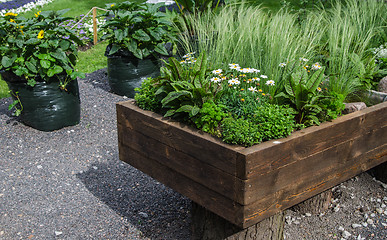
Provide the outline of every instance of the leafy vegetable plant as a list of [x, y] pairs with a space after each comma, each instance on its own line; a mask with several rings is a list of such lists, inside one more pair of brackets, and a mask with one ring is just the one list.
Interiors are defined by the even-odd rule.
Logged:
[[158, 11], [160, 7], [164, 5], [164, 3], [153, 4], [147, 3], [138, 3], [128, 1], [118, 4], [111, 4], [109, 7], [109, 12], [105, 14], [108, 19], [104, 25], [101, 28], [107, 32], [102, 38], [102, 40], [108, 40], [111, 47], [107, 53], [109, 55], [118, 54], [122, 53], [122, 51], [131, 53], [137, 58], [142, 59], [151, 55], [155, 55], [159, 54], [164, 55], [169, 55], [165, 45], [167, 43], [176, 41], [176, 34], [173, 29], [172, 24], [163, 12]]

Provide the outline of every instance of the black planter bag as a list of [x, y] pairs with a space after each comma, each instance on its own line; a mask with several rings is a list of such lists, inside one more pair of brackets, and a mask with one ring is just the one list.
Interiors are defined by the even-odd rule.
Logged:
[[[160, 75], [161, 57], [156, 57], [151, 55], [143, 59], [136, 58], [131, 52], [122, 48], [112, 55], [108, 55], [112, 46], [109, 44], [106, 49], [105, 54], [107, 58], [107, 66], [108, 80], [111, 90], [115, 93], [119, 95], [128, 97], [133, 98], [135, 94], [135, 90], [134, 89], [141, 86], [142, 81], [150, 77], [154, 78]], [[172, 51], [172, 44], [168, 43], [166, 45], [167, 51]]]
[[160, 75], [160, 68], [159, 61], [154, 58], [139, 59], [135, 57], [113, 56], [108, 56], [107, 65], [108, 80], [112, 91], [113, 92], [119, 95], [128, 97], [133, 98], [135, 94], [135, 88], [140, 87], [143, 80], [150, 77], [156, 77]]
[[65, 90], [60, 89], [58, 81], [46, 82], [38, 81], [34, 87], [28, 86], [25, 81], [22, 81], [21, 78], [16, 76], [12, 77], [12, 74], [7, 74], [1, 73], [2, 77], [7, 83], [10, 90], [15, 93], [18, 92], [18, 96], [21, 102], [23, 109], [20, 116], [20, 120], [26, 125], [42, 131], [53, 131], [68, 126], [72, 126], [78, 124], [80, 121], [80, 99], [77, 79], [68, 83]]

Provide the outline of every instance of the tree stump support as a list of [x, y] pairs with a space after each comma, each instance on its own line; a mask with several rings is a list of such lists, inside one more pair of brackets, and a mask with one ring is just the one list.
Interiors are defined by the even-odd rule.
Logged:
[[332, 197], [332, 189], [328, 189], [328, 190], [310, 198], [292, 207], [291, 209], [302, 214], [310, 213], [313, 214], [318, 214], [323, 213], [328, 210], [329, 207], [331, 203]]
[[193, 201], [191, 212], [192, 217], [191, 234], [191, 240], [263, 240], [282, 240], [283, 236], [285, 220], [285, 213], [281, 212], [254, 225], [246, 229], [242, 229], [213, 213]]

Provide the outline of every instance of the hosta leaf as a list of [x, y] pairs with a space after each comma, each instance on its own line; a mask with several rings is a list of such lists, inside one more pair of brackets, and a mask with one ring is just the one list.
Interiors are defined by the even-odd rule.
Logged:
[[160, 43], [156, 45], [155, 50], [157, 52], [163, 55], [168, 55], [168, 53], [166, 49], [164, 44], [162, 43]]
[[26, 62], [25, 63], [26, 66], [31, 72], [36, 73], [38, 72], [35, 66], [36, 65], [28, 61]]
[[140, 29], [134, 32], [136, 33], [133, 35], [133, 39], [134, 38], [138, 40], [146, 42], [151, 40], [150, 36], [144, 31], [144, 30]]
[[120, 48], [120, 46], [115, 44], [113, 44], [112, 47], [109, 52], [109, 55], [112, 55], [117, 52]]
[[42, 67], [47, 69], [50, 68], [51, 64], [52, 63], [48, 60], [46, 60], [42, 59], [41, 61], [40, 59], [40, 64]]
[[7, 56], [3, 56], [2, 60], [1, 62], [4, 68], [8, 68], [9, 67], [14, 63], [15, 59], [16, 58], [10, 58]]

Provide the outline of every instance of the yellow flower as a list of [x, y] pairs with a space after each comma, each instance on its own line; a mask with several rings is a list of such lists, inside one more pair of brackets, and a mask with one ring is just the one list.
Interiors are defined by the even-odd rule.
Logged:
[[42, 39], [44, 36], [44, 30], [41, 30], [38, 34], [38, 39]]
[[322, 90], [319, 86], [317, 89], [318, 92], [321, 92]]
[[112, 7], [116, 4], [111, 4], [110, 8], [111, 7]]
[[35, 15], [35, 17], [38, 17], [40, 15], [41, 11], [39, 11], [33, 15]]
[[263, 93], [261, 94], [264, 96], [267, 94]]
[[15, 20], [14, 19], [10, 19], [10, 22], [15, 23]]
[[244, 102], [246, 100], [242, 98], [241, 101]]
[[260, 92], [262, 92], [262, 89], [257, 90]]
[[7, 13], [3, 16], [11, 16], [16, 17], [18, 14], [10, 12]]

